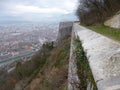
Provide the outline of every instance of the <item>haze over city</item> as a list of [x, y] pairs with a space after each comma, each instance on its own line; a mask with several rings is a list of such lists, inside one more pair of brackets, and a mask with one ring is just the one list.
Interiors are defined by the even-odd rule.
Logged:
[[[61, 46], [58, 50], [58, 44], [59, 30], [61, 26], [60, 23], [66, 22], [70, 22], [70, 26], [69, 23], [68, 25], [68, 31], [71, 31], [71, 28], [69, 28], [69, 26], [71, 27], [73, 20], [74, 21], [78, 20], [77, 16], [76, 15], [77, 4], [78, 0], [0, 0], [0, 90], [26, 90], [27, 86], [29, 85], [39, 72], [44, 66], [50, 66], [47, 63], [51, 65], [56, 68], [61, 62], [60, 58], [61, 59], [65, 58], [64, 64], [60, 64], [62, 65], [67, 64], [68, 60], [69, 51], [70, 45], [70, 35], [68, 35], [65, 39], [67, 40], [61, 42], [62, 49]], [[69, 65], [65, 65], [65, 69], [63, 65], [61, 72], [62, 71], [63, 72], [60, 77], [67, 78], [67, 70], [68, 72], [67, 66]], [[57, 84], [59, 84], [58, 78], [55, 84], [59, 87]], [[43, 88], [41, 89], [39, 87], [39, 90], [48, 90]], [[54, 62], [55, 60], [57, 64], [50, 64]], [[37, 88], [35, 89], [34, 88], [31, 90], [38, 90]], [[49, 59], [53, 61], [50, 61], [50, 62], [46, 59]], [[63, 82], [62, 78], [61, 80], [60, 78], [60, 82]], [[55, 69], [55, 73], [56, 71], [58, 69]], [[58, 58], [58, 62], [56, 59]], [[65, 82], [68, 80], [64, 80]], [[57, 90], [59, 89], [55, 89], [53, 90]], [[52, 87], [54, 86], [49, 85]], [[32, 89], [27, 89], [30, 90]]]
[[0, 35], [1, 33], [0, 40], [0, 60], [1, 64], [0, 65], [5, 65], [1, 62], [8, 61], [10, 61], [16, 58], [18, 60], [24, 56], [25, 57], [32, 56], [34, 53], [35, 52], [39, 50], [44, 42], [48, 41], [55, 41], [57, 37], [58, 30], [58, 26], [59, 22], [64, 21], [70, 21], [77, 20], [75, 13], [77, 2], [77, 0], [72, 1], [72, 0], [29, 0], [0, 0]]

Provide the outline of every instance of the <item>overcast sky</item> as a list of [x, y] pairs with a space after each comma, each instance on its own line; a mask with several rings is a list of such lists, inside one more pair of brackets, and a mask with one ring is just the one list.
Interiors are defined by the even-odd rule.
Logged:
[[66, 17], [69, 18], [70, 16], [70, 20], [76, 19], [75, 12], [77, 5], [77, 0], [0, 0], [0, 20], [3, 21], [13, 21], [11, 20], [15, 21], [19, 20], [24, 21], [36, 21], [47, 20], [51, 20], [56, 18], [61, 19], [61, 18], [65, 19]]

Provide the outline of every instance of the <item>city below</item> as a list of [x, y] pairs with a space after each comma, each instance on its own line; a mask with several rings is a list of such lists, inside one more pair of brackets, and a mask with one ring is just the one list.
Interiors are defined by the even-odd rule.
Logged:
[[30, 23], [28, 24], [12, 24], [0, 25], [0, 67], [5, 65], [9, 63], [14, 61], [21, 60], [23, 58], [31, 57], [33, 55], [39, 50], [40, 50], [41, 47], [44, 42], [55, 41], [57, 36], [58, 30], [58, 24], [43, 24], [33, 23], [35, 24]]

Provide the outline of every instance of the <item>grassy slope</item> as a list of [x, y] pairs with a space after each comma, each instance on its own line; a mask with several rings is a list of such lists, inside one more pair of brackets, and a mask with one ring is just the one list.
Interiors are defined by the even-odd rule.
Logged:
[[26, 90], [67, 90], [67, 85], [68, 69], [68, 64], [70, 45], [70, 38], [67, 38], [63, 40], [60, 46], [60, 47], [55, 48], [50, 52], [50, 56], [49, 56], [47, 61], [43, 68], [42, 67], [42, 71], [41, 69], [38, 74], [32, 81], [25, 89]]
[[114, 29], [107, 26], [102, 25], [100, 26], [88, 26], [86, 27], [96, 32], [108, 37], [117, 41], [120, 41], [120, 29]]

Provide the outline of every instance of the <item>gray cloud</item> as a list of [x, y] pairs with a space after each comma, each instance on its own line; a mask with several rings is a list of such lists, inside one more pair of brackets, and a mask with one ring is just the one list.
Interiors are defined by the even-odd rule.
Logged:
[[36, 20], [46, 18], [50, 19], [51, 18], [60, 17], [61, 19], [62, 15], [72, 13], [74, 12], [77, 6], [76, 5], [77, 0], [0, 0], [0, 19], [2, 20], [11, 18], [12, 19], [20, 20], [18, 19], [20, 18], [24, 20]]

